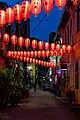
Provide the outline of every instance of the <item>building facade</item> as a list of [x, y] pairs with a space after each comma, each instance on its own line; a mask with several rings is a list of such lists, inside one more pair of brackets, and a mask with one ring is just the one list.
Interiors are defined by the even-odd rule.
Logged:
[[[67, 76], [66, 78], [65, 77], [63, 78], [67, 80], [65, 80], [64, 91], [68, 91], [72, 86], [74, 88], [76, 95], [76, 101], [79, 105], [80, 103], [80, 3], [76, 4], [78, 5], [73, 5], [71, 1], [70, 0], [69, 5], [68, 3], [65, 7], [65, 9], [62, 20], [61, 21], [58, 32], [60, 33], [62, 40], [62, 44], [64, 44], [68, 45], [68, 44], [72, 45], [73, 49], [72, 53], [70, 54], [66, 53], [61, 59], [61, 63], [64, 64], [68, 65], [67, 66], [67, 70], [66, 72], [67, 73], [63, 72], [68, 75]], [[63, 75], [65, 76], [66, 76], [67, 75]]]

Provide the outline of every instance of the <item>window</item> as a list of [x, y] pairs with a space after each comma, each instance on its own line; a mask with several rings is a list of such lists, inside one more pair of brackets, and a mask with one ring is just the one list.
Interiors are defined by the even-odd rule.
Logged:
[[80, 4], [77, 9], [77, 32], [80, 31]]

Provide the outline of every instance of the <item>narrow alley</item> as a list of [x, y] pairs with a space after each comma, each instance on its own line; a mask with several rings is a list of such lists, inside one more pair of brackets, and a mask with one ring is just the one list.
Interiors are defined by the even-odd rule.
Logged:
[[37, 91], [35, 94], [33, 91], [34, 90], [31, 90], [29, 99], [26, 100], [26, 99], [19, 104], [16, 108], [8, 108], [5, 110], [1, 110], [0, 113], [0, 120], [79, 120], [73, 115], [75, 114], [68, 109], [64, 107], [59, 103], [56, 100], [55, 96], [54, 96], [50, 93], [46, 91], [42, 91], [38, 90]]

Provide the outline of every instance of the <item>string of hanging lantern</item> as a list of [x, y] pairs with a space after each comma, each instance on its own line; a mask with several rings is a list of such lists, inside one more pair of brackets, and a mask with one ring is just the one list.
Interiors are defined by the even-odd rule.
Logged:
[[14, 8], [9, 7], [5, 10], [7, 11], [1, 10], [0, 11], [0, 26], [2, 26], [6, 24], [6, 23], [9, 24], [13, 24], [11, 23], [15, 20], [19, 22], [23, 19], [24, 21], [28, 19], [30, 17], [30, 13], [31, 13], [35, 16], [38, 16], [41, 12], [41, 7], [46, 13], [47, 14], [53, 9], [54, 5], [55, 4], [60, 10], [64, 5], [65, 7], [66, 1], [67, 0], [31, 0], [31, 4], [30, 2], [26, 0], [27, 1], [23, 1], [22, 4], [17, 4], [12, 7]]
[[57, 66], [53, 63], [55, 62], [49, 61], [50, 62], [45, 61], [32, 58], [28, 57], [21, 56], [21, 52], [17, 51], [19, 52], [14, 51], [16, 52], [12, 51], [8, 51], [8, 54], [6, 56], [10, 59], [14, 59], [22, 61], [29, 63], [31, 63], [44, 66], [45, 67], [50, 67], [55, 68]]
[[[53, 54], [57, 55], [60, 51], [61, 55], [61, 57], [64, 53], [68, 52], [66, 53], [71, 53], [72, 51], [72, 46], [70, 45], [62, 45], [54, 43], [51, 43], [51, 44], [48, 42], [39, 41], [35, 40], [31, 40], [33, 41], [31, 43], [30, 38], [26, 38], [24, 41], [24, 38], [20, 36], [18, 39], [16, 35], [12, 35], [11, 38], [11, 42], [14, 47], [17, 45], [20, 47], [23, 47], [24, 46], [28, 49], [30, 46], [31, 45], [33, 49], [34, 50], [38, 49], [39, 50], [43, 50], [47, 51], [47, 56], [48, 54], [48, 50], [51, 51], [52, 56]], [[3, 40], [7, 45], [10, 41], [10, 37], [6, 32], [3, 36]], [[40, 51], [38, 53], [40, 56]], [[43, 53], [45, 54], [44, 51]], [[54, 50], [54, 54], [53, 52]]]

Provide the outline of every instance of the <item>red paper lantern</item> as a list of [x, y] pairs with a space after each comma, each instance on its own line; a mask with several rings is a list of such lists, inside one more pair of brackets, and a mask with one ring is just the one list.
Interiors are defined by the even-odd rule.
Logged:
[[31, 55], [29, 51], [27, 53], [28, 58], [29, 57], [31, 56]]
[[31, 3], [31, 11], [36, 17], [39, 13], [40, 15], [41, 9], [41, 0], [32, 0]]
[[62, 45], [62, 50], [65, 54], [66, 50], [66, 45]]
[[31, 39], [27, 38], [25, 40], [25, 46], [27, 49], [30, 45], [30, 40]]
[[27, 53], [28, 52], [24, 51], [24, 57], [27, 57]]
[[17, 56], [16, 59], [19, 60], [19, 56]]
[[51, 46], [51, 50], [53, 50], [54, 52], [55, 48], [55, 43], [52, 43]]
[[49, 67], [49, 63], [47, 61], [46, 66]]
[[34, 40], [32, 42], [32, 48], [34, 48], [34, 50], [37, 46], [37, 42], [38, 41]]
[[51, 49], [50, 52], [50, 56], [54, 56], [54, 53]]
[[4, 10], [0, 10], [0, 26], [4, 26], [2, 25], [6, 24], [6, 15]]
[[9, 8], [6, 9], [6, 21], [9, 25], [10, 24], [14, 21], [14, 10], [13, 9], [9, 7]]
[[30, 57], [30, 63], [34, 62], [33, 61], [32, 57], [31, 59]]
[[26, 20], [30, 17], [31, 6], [29, 2], [30, 1], [23, 1], [22, 4], [22, 17], [25, 21]]
[[36, 51], [34, 51], [34, 57], [37, 57], [38, 56], [38, 52]]
[[48, 49], [46, 52], [46, 57], [48, 58], [50, 55], [50, 53]]
[[72, 48], [71, 45], [68, 45], [67, 48], [68, 53], [71, 53], [72, 52]]
[[63, 56], [63, 49], [61, 47], [60, 52], [60, 56]]
[[39, 66], [41, 64], [41, 60], [39, 60], [38, 62]]
[[14, 10], [15, 20], [19, 22], [22, 20], [22, 10], [21, 5], [17, 4], [14, 6]]
[[20, 56], [20, 60], [22, 61], [23, 59], [24, 58]]
[[14, 47], [17, 43], [17, 39], [16, 35], [12, 35], [11, 40], [12, 45], [14, 45]]
[[18, 44], [21, 48], [24, 44], [24, 41], [23, 37], [19, 37], [18, 40]]
[[46, 62], [44, 60], [44, 66], [46, 66]]
[[14, 56], [17, 57], [17, 51], [14, 51]]
[[56, 47], [57, 52], [61, 51], [60, 50], [60, 44], [57, 44]]
[[32, 50], [31, 52], [31, 57], [33, 57], [34, 56], [34, 52]]
[[41, 55], [41, 51], [38, 51], [38, 56], [40, 59]]
[[26, 57], [22, 58], [24, 59], [24, 62], [26, 62]]
[[55, 57], [56, 55], [57, 57], [58, 53], [55, 49], [54, 54]]
[[43, 59], [46, 55], [45, 51], [43, 49], [42, 54]]
[[26, 59], [26, 60], [28, 63], [30, 59], [29, 58], [28, 56]]
[[8, 52], [7, 56], [10, 57], [11, 57], [11, 51], [8, 51]]
[[55, 4], [61, 11], [62, 9], [62, 7], [65, 6], [66, 2], [66, 0], [55, 0]]
[[38, 64], [39, 63], [37, 59], [36, 60], [36, 64]]
[[47, 13], [48, 13], [52, 10], [53, 6], [53, 0], [42, 0], [42, 4], [43, 10]]
[[9, 43], [9, 39], [10, 41], [9, 36], [6, 32], [3, 37], [3, 41], [6, 43]]
[[54, 63], [52, 62], [50, 62], [50, 67], [54, 68], [52, 67], [54, 67]]
[[43, 63], [45, 62], [41, 61], [41, 65], [45, 64]]
[[14, 56], [14, 52], [12, 50], [11, 52], [11, 57], [13, 57]]
[[20, 56], [20, 51], [19, 52], [18, 50], [17, 55]]
[[43, 41], [39, 41], [38, 43], [38, 47], [41, 51], [43, 49], [44, 45]]
[[46, 42], [45, 45], [45, 50], [49, 50], [50, 47], [48, 42]]
[[22, 50], [20, 53], [21, 58], [22, 57], [23, 57], [24, 54]]
[[35, 60], [34, 58], [33, 61], [34, 65], [36, 61]]

